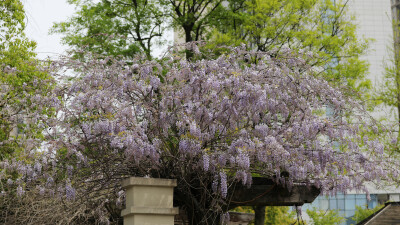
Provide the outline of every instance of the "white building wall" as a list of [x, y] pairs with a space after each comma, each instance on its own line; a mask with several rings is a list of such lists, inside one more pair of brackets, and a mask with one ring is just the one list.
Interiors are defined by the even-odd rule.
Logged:
[[371, 38], [374, 40], [370, 45], [370, 49], [365, 58], [370, 64], [370, 68], [368, 77], [372, 82], [375, 87], [380, 82], [381, 82], [384, 71], [383, 62], [389, 59], [389, 52], [388, 47], [393, 46], [393, 37], [391, 9], [391, 4], [390, 0], [349, 0], [349, 13], [356, 17], [357, 33], [359, 37]]
[[[348, 14], [355, 16], [355, 22], [357, 26], [357, 34], [359, 38], [364, 38], [371, 39], [370, 47], [366, 55], [361, 58], [365, 59], [370, 63], [368, 76], [367, 77], [372, 83], [375, 93], [379, 88], [382, 83], [385, 70], [384, 67], [385, 63], [390, 66], [393, 55], [393, 32], [392, 23], [391, 0], [348, 0], [349, 10]], [[395, 124], [397, 116], [397, 111], [392, 107], [388, 107], [381, 104], [372, 114], [377, 120], [384, 119], [386, 125], [393, 129], [393, 124]]]

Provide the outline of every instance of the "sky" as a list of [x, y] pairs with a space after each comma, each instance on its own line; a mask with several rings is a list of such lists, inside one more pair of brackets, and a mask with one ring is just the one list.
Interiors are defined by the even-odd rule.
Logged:
[[37, 46], [36, 51], [38, 53], [38, 57], [42, 59], [49, 57], [57, 57], [57, 55], [64, 53], [68, 46], [61, 45], [61, 35], [55, 34], [49, 35], [49, 30], [52, 26], [54, 22], [59, 22], [64, 21], [71, 17], [75, 10], [73, 6], [67, 4], [66, 0], [21, 0], [24, 4], [25, 9], [26, 13], [26, 20], [27, 26], [25, 31], [27, 36], [31, 39], [37, 42]]
[[[43, 59], [50, 57], [52, 58], [64, 53], [68, 46], [63, 46], [61, 43], [61, 34], [55, 34], [49, 35], [49, 30], [55, 22], [60, 22], [65, 21], [75, 13], [75, 7], [70, 5], [64, 0], [21, 0], [24, 4], [26, 14], [27, 26], [25, 32], [27, 37], [37, 42], [36, 52], [38, 53], [38, 58]], [[160, 48], [152, 48], [155, 49], [152, 55], [158, 56], [167, 49], [167, 45]], [[172, 43], [173, 35], [172, 31], [166, 32], [166, 37], [169, 41], [169, 44]]]

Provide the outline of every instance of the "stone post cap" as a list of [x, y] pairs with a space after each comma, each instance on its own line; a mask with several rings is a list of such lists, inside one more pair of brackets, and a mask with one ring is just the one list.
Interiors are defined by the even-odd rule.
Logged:
[[166, 215], [173, 216], [179, 214], [179, 210], [177, 207], [173, 208], [158, 208], [140, 207], [129, 207], [129, 208], [122, 210], [121, 214], [123, 217], [131, 215], [138, 215], [142, 214], [149, 215]]
[[125, 188], [133, 186], [159, 186], [172, 187], [176, 187], [177, 185], [177, 180], [175, 179], [168, 179], [154, 178], [134, 177], [130, 177], [130, 178], [123, 180], [122, 185], [123, 188]]

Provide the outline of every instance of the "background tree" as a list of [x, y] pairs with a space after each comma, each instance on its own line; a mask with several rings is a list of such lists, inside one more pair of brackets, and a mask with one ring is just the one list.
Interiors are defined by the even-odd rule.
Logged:
[[342, 223], [345, 219], [339, 215], [338, 211], [332, 210], [319, 210], [315, 208], [312, 209], [314, 210], [311, 210], [307, 209], [307, 213], [310, 217], [313, 222], [314, 225], [337, 225]]
[[322, 76], [336, 86], [349, 91], [349, 95], [366, 95], [362, 97], [369, 97], [368, 91], [371, 87], [370, 81], [365, 78], [368, 68], [367, 62], [359, 58], [365, 51], [368, 45], [368, 40], [357, 38], [356, 27], [353, 16], [347, 14], [347, 6], [348, 0], [340, 1], [322, 0], [291, 0], [275, 1], [253, 0], [229, 0], [227, 4], [219, 6], [212, 20], [215, 28], [214, 32], [210, 37], [210, 48], [214, 48], [220, 44], [231, 45], [238, 45], [245, 43], [252, 49], [260, 51], [268, 51], [275, 49], [279, 50], [283, 48], [313, 52], [316, 56], [310, 64], [316, 67]]
[[269, 206], [270, 207], [266, 207], [266, 216], [264, 224], [268, 225], [281, 224], [294, 224], [296, 220], [295, 217], [297, 212], [293, 211], [289, 212], [289, 207], [285, 207]]
[[374, 208], [370, 209], [368, 207], [356, 206], [356, 208], [355, 215], [351, 218], [354, 222], [358, 223], [367, 218], [371, 215], [375, 213], [380, 210], [380, 209], [384, 207], [384, 205], [379, 205]]
[[[69, 20], [54, 25], [52, 32], [64, 34], [63, 42], [76, 50], [86, 45], [89, 51], [107, 55], [117, 55], [132, 56], [139, 52], [145, 53], [150, 59], [152, 46], [163, 39], [167, 27], [173, 28], [177, 35], [182, 35], [183, 42], [204, 40], [209, 42], [208, 48], [219, 52], [215, 46], [224, 45], [239, 45], [245, 43], [253, 50], [268, 51], [285, 48], [314, 52], [315, 56], [310, 64], [319, 70], [319, 74], [336, 86], [346, 90], [348, 95], [363, 98], [369, 98], [370, 81], [365, 78], [368, 68], [367, 62], [359, 58], [365, 51], [368, 45], [368, 40], [358, 39], [356, 33], [356, 27], [352, 16], [347, 14], [347, 0], [340, 1], [324, 0], [286, 0], [282, 1], [246, 0], [180, 0], [176, 1], [168, 0], [157, 1], [103, 0], [99, 1], [87, 0], [83, 1], [69, 0], [69, 3], [75, 5], [79, 11]], [[193, 51], [186, 52], [188, 59], [193, 55]]]
[[[385, 64], [385, 71], [383, 80], [378, 88], [378, 90], [375, 96], [378, 102], [385, 104], [387, 106], [392, 107], [395, 120], [392, 128], [398, 132], [400, 127], [400, 68], [400, 36], [399, 21], [393, 21], [393, 46], [389, 46], [389, 58]], [[398, 140], [399, 142], [400, 134], [399, 132]], [[394, 121], [387, 121], [389, 123]]]
[[[207, 35], [212, 28], [211, 24], [214, 23], [211, 21], [215, 18], [214, 14], [217, 13], [217, 9], [223, 5], [224, 0], [202, 0], [198, 1], [188, 0], [181, 0], [175, 1], [169, 0], [164, 2], [164, 4], [171, 8], [169, 16], [173, 18], [172, 25], [174, 29], [175, 34], [179, 37], [182, 33], [183, 30], [183, 36], [184, 43], [195, 41], [206, 40]], [[187, 59], [193, 56], [193, 51], [191, 50], [186, 52]]]
[[[33, 51], [36, 45], [35, 42], [31, 41], [26, 38], [24, 33], [25, 23], [25, 14], [22, 3], [18, 0], [5, 0], [0, 2], [0, 101], [0, 160], [10, 156], [13, 152], [21, 150], [25, 148], [32, 148], [35, 143], [35, 139], [41, 136], [41, 130], [35, 125], [35, 116], [31, 114], [36, 110], [29, 107], [30, 101], [27, 96], [34, 93], [39, 94], [45, 94], [47, 88], [43, 80], [47, 78], [47, 73], [38, 69], [38, 63], [35, 59], [35, 54]], [[22, 145], [16, 139], [22, 139], [29, 140], [29, 143]]]
[[184, 41], [187, 42], [202, 40], [210, 24], [210, 17], [218, 6], [221, 4], [222, 0], [180, 0], [176, 1], [168, 0], [155, 1], [139, 0], [103, 0], [99, 1], [87, 0], [82, 1], [76, 0], [69, 0], [68, 2], [76, 6], [78, 10], [74, 16], [66, 22], [56, 23], [51, 31], [53, 33], [61, 33], [65, 35], [62, 39], [64, 43], [76, 49], [81, 49], [84, 45], [90, 51], [100, 54], [117, 56], [116, 55], [132, 56], [139, 52], [145, 53], [149, 60], [151, 57], [152, 45], [162, 43], [165, 39], [161, 36], [164, 35], [167, 27], [175, 29], [178, 33], [183, 32]]
[[[191, 224], [216, 224], [223, 213], [228, 209], [230, 196], [236, 184], [251, 185], [253, 175], [273, 178], [277, 184], [291, 188], [295, 182], [317, 186], [325, 193], [345, 192], [349, 189], [362, 189], [365, 181], [377, 179], [391, 179], [397, 176], [397, 162], [384, 153], [384, 146], [376, 140], [367, 141], [368, 149], [363, 147], [357, 133], [362, 123], [363, 112], [357, 103], [348, 99], [338, 90], [329, 86], [326, 81], [316, 78], [303, 59], [291, 51], [276, 53], [273, 58], [268, 53], [246, 51], [242, 48], [235, 48], [227, 55], [222, 55], [215, 59], [187, 60], [174, 54], [158, 61], [135, 60], [95, 59], [87, 57], [85, 61], [67, 59], [53, 64], [61, 74], [66, 69], [76, 70], [77, 78], [64, 82], [46, 97], [37, 99], [36, 105], [52, 105], [59, 116], [46, 118], [45, 123], [49, 126], [46, 145], [41, 149], [43, 158], [33, 164], [9, 160], [0, 164], [7, 173], [16, 172], [20, 174], [17, 180], [11, 180], [6, 188], [14, 190], [20, 195], [34, 187], [43, 194], [77, 202], [76, 207], [87, 206], [86, 215], [96, 215], [95, 221], [119, 221], [123, 193], [120, 185], [122, 180], [130, 176], [145, 176], [177, 179], [178, 185], [175, 189], [175, 205], [185, 211]], [[335, 116], [350, 111], [360, 113], [356, 123], [333, 116], [328, 118], [316, 113], [327, 104], [331, 105]], [[385, 167], [377, 162], [386, 161]], [[283, 170], [288, 176], [281, 176]]]
[[[290, 211], [290, 208], [286, 206], [269, 206], [265, 207], [265, 212], [264, 220], [260, 223], [263, 225], [268, 224], [266, 225], [285, 224], [295, 224], [296, 222], [296, 212], [294, 211]], [[237, 207], [231, 211], [239, 212], [250, 213], [255, 213], [255, 207], [249, 207], [243, 206], [245, 207]], [[253, 221], [248, 224], [252, 225], [255, 225], [254, 221]]]
[[151, 54], [152, 46], [162, 43], [162, 39], [166, 26], [166, 9], [156, 1], [140, 0], [103, 0], [99, 1], [87, 0], [68, 0], [69, 4], [75, 5], [78, 10], [68, 21], [55, 24], [51, 32], [65, 34], [62, 41], [76, 50], [84, 47], [89, 51], [102, 55], [106, 55], [115, 56], [119, 55], [132, 57], [139, 52], [144, 53], [150, 60]]

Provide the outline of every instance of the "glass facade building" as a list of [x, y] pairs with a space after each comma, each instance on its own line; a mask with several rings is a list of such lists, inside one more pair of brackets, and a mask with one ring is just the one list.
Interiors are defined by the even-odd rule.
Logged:
[[351, 218], [355, 215], [356, 206], [360, 206], [364, 208], [368, 207], [371, 209], [376, 207], [379, 203], [378, 194], [370, 194], [370, 201], [367, 200], [366, 194], [338, 194], [335, 196], [318, 196], [312, 204], [304, 204], [301, 211], [306, 212], [307, 208], [311, 210], [314, 208], [321, 210], [337, 210], [340, 216], [346, 219], [342, 224], [347, 225], [354, 224], [354, 222]]

